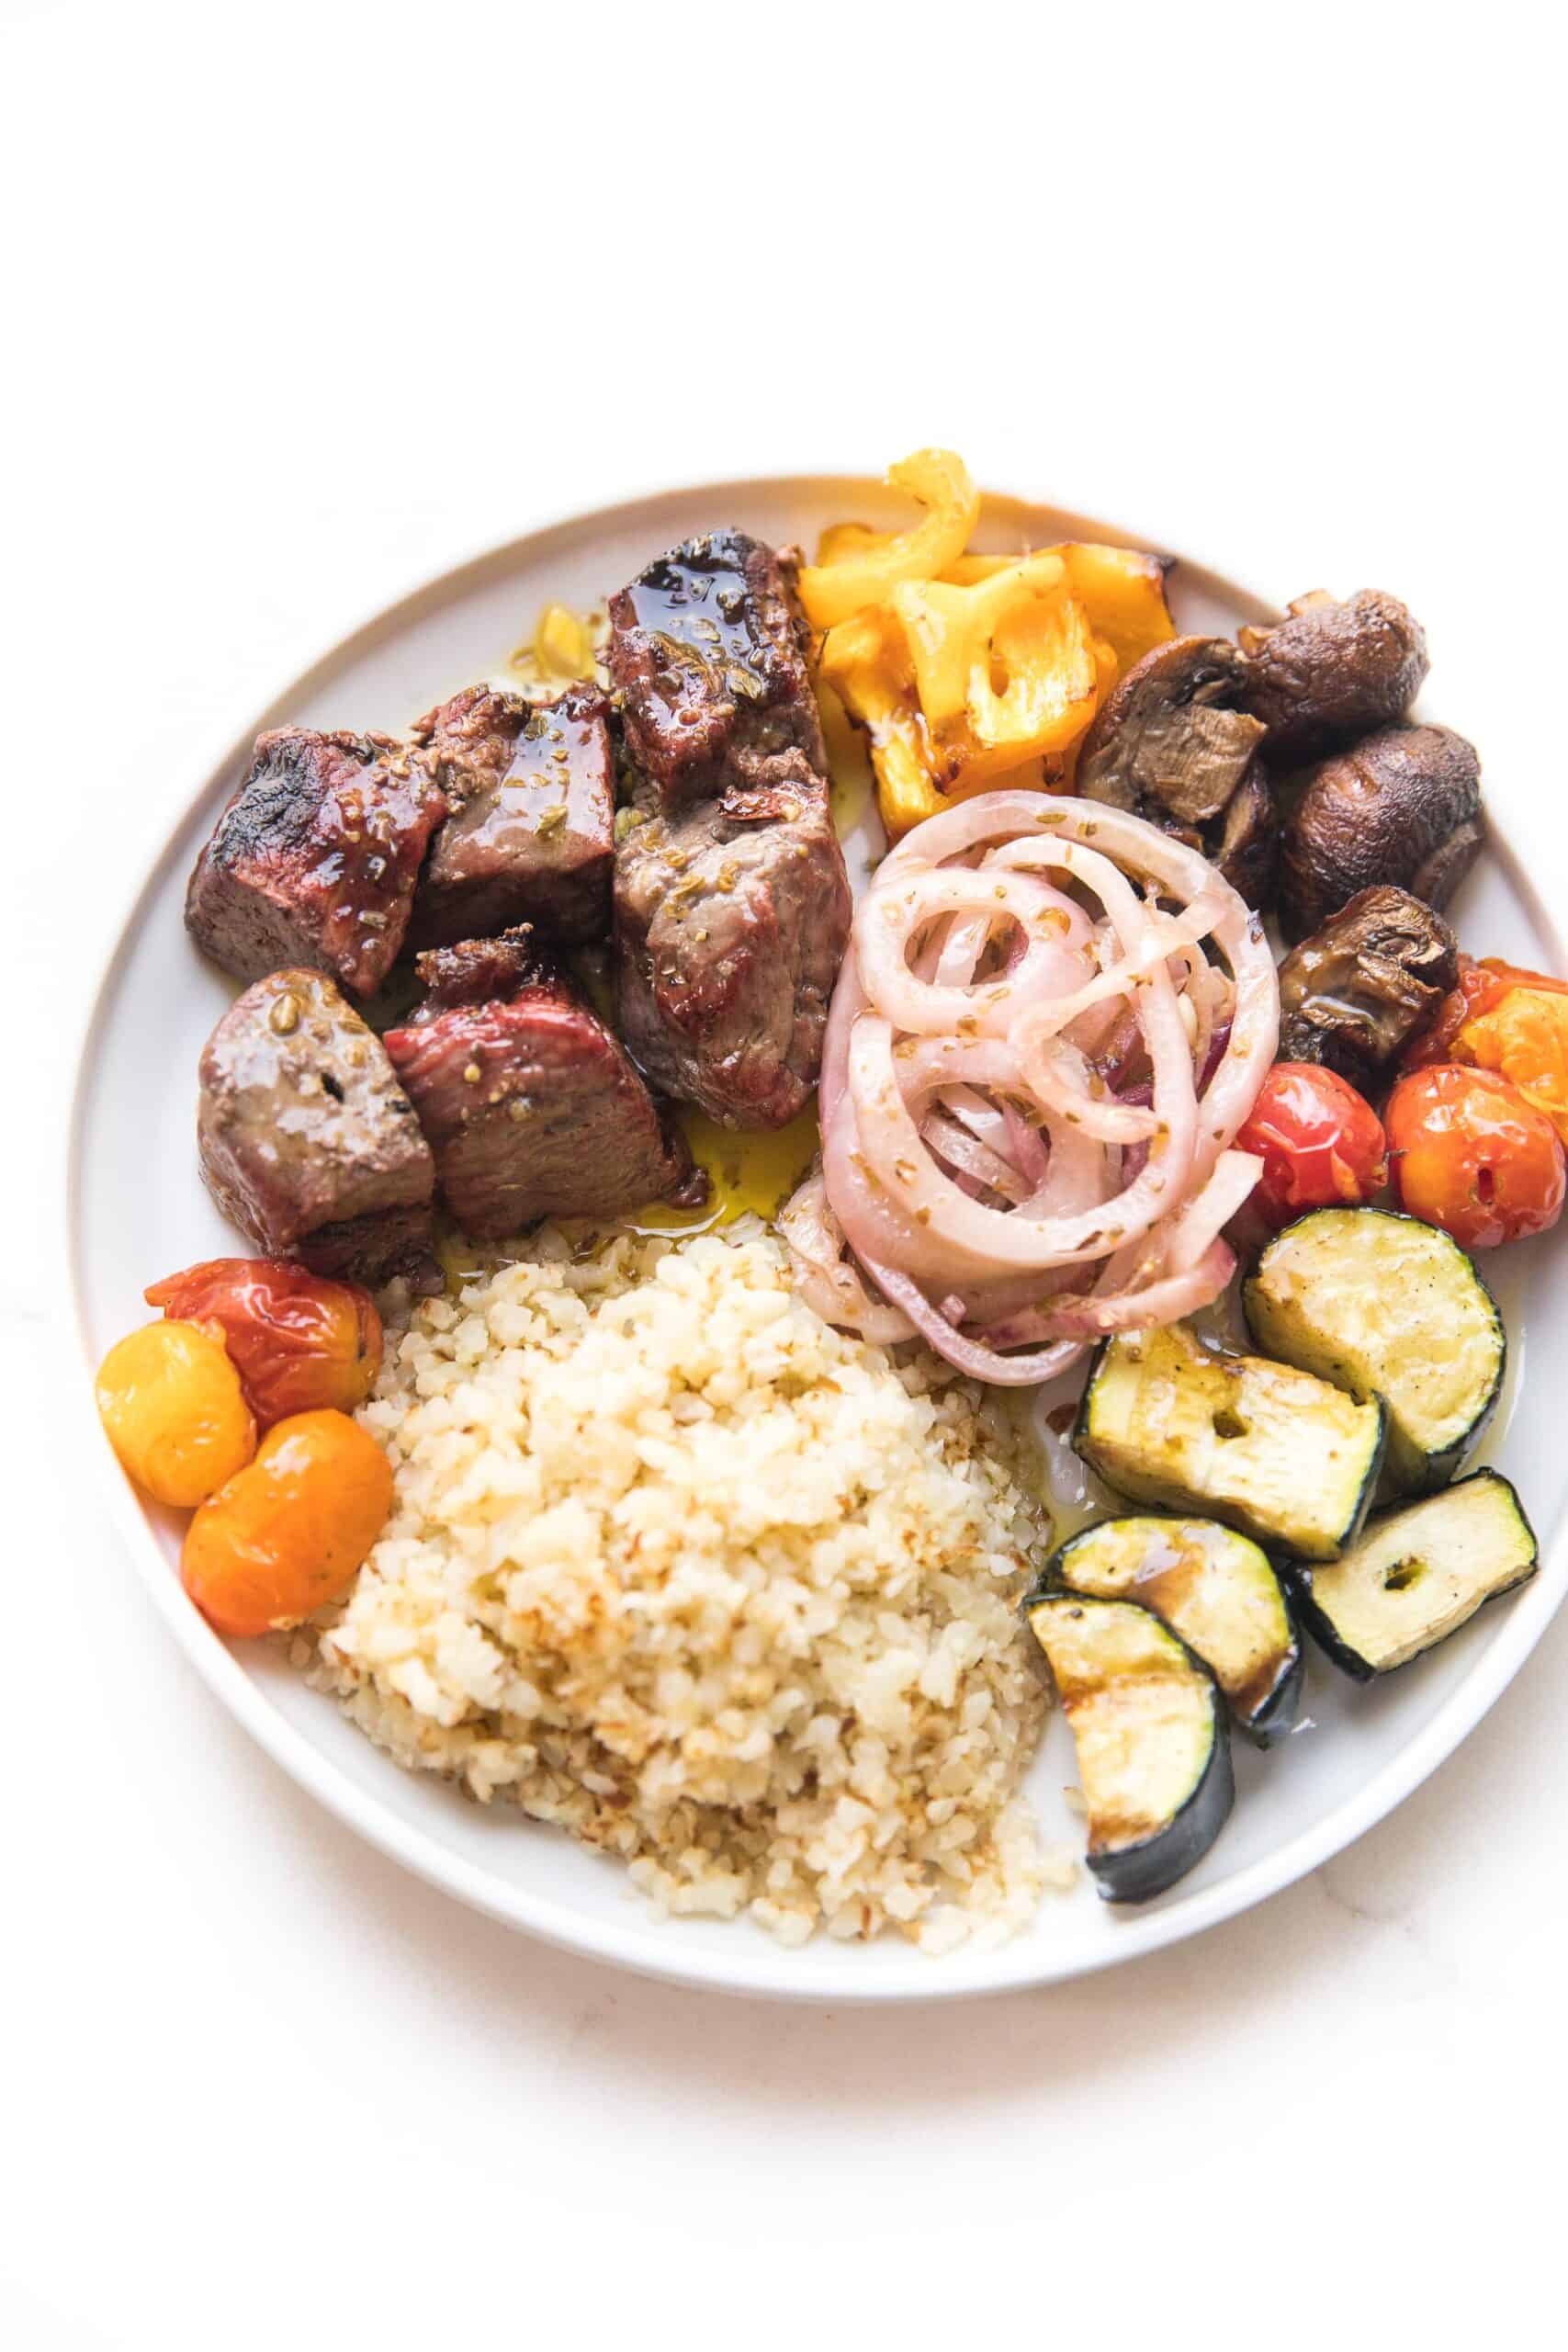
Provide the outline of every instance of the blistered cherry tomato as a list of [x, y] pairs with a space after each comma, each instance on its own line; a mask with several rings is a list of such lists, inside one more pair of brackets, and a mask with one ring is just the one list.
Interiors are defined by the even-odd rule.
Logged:
[[288, 1261], [226, 1258], [196, 1265], [150, 1286], [145, 1299], [172, 1316], [216, 1320], [221, 1327], [252, 1409], [263, 1429], [291, 1414], [329, 1408], [350, 1412], [368, 1396], [382, 1358], [382, 1329], [371, 1295], [357, 1284], [328, 1280]]
[[1236, 1148], [1261, 1157], [1264, 1170], [1250, 1201], [1266, 1222], [1277, 1228], [1312, 1208], [1362, 1204], [1382, 1189], [1387, 1179], [1383, 1126], [1368, 1102], [1337, 1074], [1315, 1065], [1282, 1062], [1270, 1069], [1247, 1119], [1235, 1138]]
[[142, 1327], [118, 1342], [104, 1358], [96, 1381], [100, 1419], [123, 1466], [139, 1486], [160, 1502], [186, 1508], [200, 1503], [252, 1459], [256, 1444], [256, 1427], [220, 1325], [169, 1319]]
[[1409, 1074], [1396, 1084], [1384, 1113], [1394, 1188], [1402, 1207], [1443, 1229], [1467, 1248], [1487, 1248], [1540, 1232], [1554, 1224], [1563, 1204], [1565, 1180], [1564, 1153], [1551, 1123], [1506, 1081], [1480, 1069], [1446, 1064]]
[[1407, 1070], [1471, 1058], [1453, 1050], [1461, 1032], [1469, 1023], [1494, 1011], [1512, 989], [1521, 988], [1545, 994], [1568, 994], [1568, 984], [1555, 978], [1513, 966], [1496, 957], [1480, 961], [1460, 955], [1458, 985], [1443, 1000], [1432, 1023], [1416, 1038], [1404, 1055], [1403, 1067]]
[[294, 1625], [336, 1596], [353, 1577], [381, 1530], [392, 1499], [392, 1474], [386, 1454], [348, 1415], [322, 1409], [284, 1419], [264, 1437], [254, 1460], [201, 1506], [189, 1524], [182, 1555], [182, 1577], [186, 1591], [219, 1632], [243, 1638]]

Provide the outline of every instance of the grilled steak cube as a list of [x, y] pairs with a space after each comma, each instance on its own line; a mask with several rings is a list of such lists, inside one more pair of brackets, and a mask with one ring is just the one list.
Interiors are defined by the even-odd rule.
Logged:
[[380, 987], [401, 948], [426, 844], [446, 809], [439, 791], [404, 747], [389, 737], [279, 729], [259, 737], [249, 771], [221, 816], [189, 879], [185, 919], [195, 940], [212, 959], [242, 979], [254, 980], [284, 966], [320, 969], [361, 996]]
[[619, 1020], [629, 1048], [654, 1084], [736, 1128], [782, 1125], [803, 1108], [818, 1078], [828, 1004], [849, 935], [851, 896], [829, 806], [826, 761], [787, 563], [743, 534], [723, 533], [688, 543], [658, 560], [612, 601], [611, 671], [625, 697], [625, 740], [639, 772], [618, 827], [614, 911]]
[[734, 1128], [766, 1128], [784, 1125], [803, 1109], [818, 1080], [828, 1006], [847, 941], [851, 910], [848, 884], [825, 793], [818, 788], [770, 822], [747, 826], [725, 820], [715, 802], [701, 803], [682, 822], [650, 817], [627, 828], [618, 850], [615, 884], [617, 1018], [623, 1036], [651, 1083]]
[[[560, 975], [538, 957], [525, 931], [501, 942], [479, 942], [421, 955], [416, 967], [434, 992], [407, 1025], [388, 1034], [386, 1046], [434, 1153], [441, 1192], [456, 1220], [474, 1238], [508, 1237], [546, 1215], [609, 1216], [657, 1199], [694, 1196], [691, 1162], [680, 1140], [666, 1132], [650, 1094], [615, 1038]], [[479, 994], [495, 982], [500, 993]]]
[[352, 1277], [373, 1284], [402, 1273], [422, 1290], [441, 1287], [430, 1248], [434, 1168], [432, 1153], [382, 1045], [329, 978], [310, 969], [278, 970], [248, 989], [220, 1022], [201, 1056], [198, 1148], [202, 1174], [220, 1209], [265, 1252], [295, 1255], [319, 1273]]
[[572, 686], [551, 704], [538, 706], [477, 685], [462, 692], [422, 719], [413, 735], [449, 806], [416, 894], [412, 935], [417, 945], [460, 941], [531, 921], [568, 945], [603, 939], [609, 928], [615, 786], [606, 697], [592, 686]]
[[805, 633], [793, 599], [793, 565], [742, 532], [724, 531], [694, 539], [659, 558], [611, 601], [610, 675], [624, 697], [626, 746], [637, 768], [650, 780], [667, 814], [705, 797], [719, 798], [729, 814], [765, 816], [770, 794], [827, 774], [820, 726], [804, 656]]

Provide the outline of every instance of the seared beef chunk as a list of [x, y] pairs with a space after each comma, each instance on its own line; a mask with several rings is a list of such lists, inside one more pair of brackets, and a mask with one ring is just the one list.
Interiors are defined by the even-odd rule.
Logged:
[[1286, 621], [1271, 628], [1245, 627], [1239, 633], [1247, 681], [1243, 702], [1268, 728], [1267, 753], [1272, 764], [1299, 763], [1402, 718], [1414, 699], [1429, 668], [1422, 628], [1399, 600], [1382, 592], [1362, 590], [1342, 604], [1320, 590], [1292, 603]]
[[[664, 1129], [652, 1098], [619, 1044], [566, 980], [538, 958], [526, 931], [501, 942], [478, 942], [420, 956], [417, 968], [433, 993], [406, 1026], [388, 1034], [385, 1044], [434, 1153], [442, 1194], [457, 1221], [474, 1238], [509, 1237], [546, 1215], [614, 1216], [658, 1199], [694, 1197], [692, 1165], [681, 1141]], [[500, 991], [476, 1002], [474, 993], [493, 981]]]
[[1433, 1019], [1446, 993], [1458, 983], [1458, 955], [1453, 934], [1439, 914], [1398, 887], [1382, 886], [1363, 890], [1288, 956], [1280, 969], [1280, 1059], [1325, 1064], [1364, 1091], [1373, 1091], [1391, 1073], [1407, 1046]]
[[745, 533], [723, 531], [694, 539], [659, 558], [611, 601], [610, 675], [625, 700], [626, 740], [632, 760], [655, 786], [661, 809], [672, 815], [698, 798], [718, 798], [727, 816], [764, 817], [778, 813], [771, 796], [827, 774], [820, 728], [805, 662], [803, 634], [793, 599], [793, 567]]
[[452, 811], [437, 834], [414, 902], [413, 938], [419, 945], [478, 937], [525, 920], [536, 922], [565, 944], [604, 939], [609, 927], [614, 811], [614, 773], [606, 698], [593, 686], [573, 685], [551, 704], [537, 706], [480, 685], [467, 689], [421, 719], [413, 735]]
[[817, 1081], [828, 1005], [848, 938], [849, 888], [823, 789], [802, 790], [792, 812], [766, 824], [740, 825], [724, 820], [715, 803], [702, 804], [682, 821], [649, 815], [625, 831], [616, 864], [617, 991], [620, 1028], [634, 1057], [656, 1085], [733, 1128], [766, 1128], [784, 1125], [804, 1107]]
[[850, 892], [828, 802], [826, 761], [784, 563], [754, 540], [728, 532], [692, 542], [657, 561], [612, 602], [611, 671], [625, 697], [625, 740], [639, 771], [617, 826], [615, 906], [619, 1021], [633, 1055], [656, 1085], [735, 1128], [783, 1125], [803, 1107], [817, 1081], [827, 1008], [849, 933]]
[[190, 878], [186, 923], [199, 945], [220, 966], [247, 981], [290, 964], [322, 970], [362, 997], [381, 987], [402, 945], [421, 863], [445, 807], [441, 795], [402, 745], [386, 737], [281, 729], [259, 737], [249, 771], [225, 809]]
[[1293, 942], [1314, 931], [1361, 890], [1381, 884], [1399, 885], [1432, 907], [1445, 907], [1478, 854], [1483, 836], [1477, 754], [1468, 741], [1446, 728], [1421, 726], [1382, 729], [1311, 771], [1303, 783], [1284, 831], [1280, 894], [1280, 922], [1287, 940]]
[[421, 1289], [441, 1286], [429, 1249], [434, 1169], [431, 1152], [381, 1044], [328, 978], [310, 969], [280, 969], [247, 989], [219, 1023], [201, 1056], [198, 1148], [203, 1176], [222, 1211], [265, 1252], [295, 1254], [315, 1272], [376, 1283], [404, 1273]]

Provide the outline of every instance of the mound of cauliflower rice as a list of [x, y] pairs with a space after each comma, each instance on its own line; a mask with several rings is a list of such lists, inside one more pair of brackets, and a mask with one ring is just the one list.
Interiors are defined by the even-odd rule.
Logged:
[[890, 1926], [933, 1951], [976, 1933], [994, 1941], [1027, 1919], [1045, 1885], [1071, 1881], [1072, 1861], [1043, 1851], [1019, 1788], [1047, 1702], [1012, 1606], [1049, 1531], [979, 1393], [925, 1354], [906, 1363], [831, 1329], [793, 1295], [783, 1245], [750, 1219], [723, 1234], [678, 1238], [543, 1228], [521, 1261], [479, 1270], [451, 1297], [394, 1311], [378, 1392], [359, 1414], [395, 1465], [394, 1513], [343, 1605], [318, 1627], [312, 1672], [366, 1732], [403, 1764], [455, 1777], [479, 1800], [503, 1798], [627, 1864], [634, 1883], [661, 1914], [747, 1915], [782, 1939], [869, 1937]]

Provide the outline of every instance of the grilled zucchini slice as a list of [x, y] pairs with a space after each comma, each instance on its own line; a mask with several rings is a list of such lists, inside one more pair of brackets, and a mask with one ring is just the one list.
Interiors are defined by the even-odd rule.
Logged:
[[1211, 1519], [1131, 1516], [1100, 1521], [1067, 1540], [1047, 1563], [1038, 1589], [1043, 1593], [1064, 1587], [1096, 1597], [1131, 1599], [1156, 1612], [1212, 1670], [1228, 1702], [1235, 1724], [1259, 1746], [1266, 1747], [1287, 1733], [1294, 1721], [1303, 1676], [1303, 1649], [1280, 1579], [1263, 1551], [1247, 1538]]
[[1088, 1864], [1101, 1897], [1116, 1904], [1146, 1900], [1168, 1888], [1209, 1850], [1232, 1809], [1234, 1784], [1223, 1699], [1208, 1668], [1152, 1611], [1133, 1602], [1066, 1593], [1034, 1598], [1027, 1606], [1028, 1621], [1047, 1659], [1075, 1741], [1080, 1781], [1089, 1814]]
[[1383, 1453], [1385, 1409], [1379, 1398], [1362, 1404], [1309, 1374], [1255, 1357], [1224, 1357], [1205, 1350], [1183, 1324], [1115, 1336], [1103, 1343], [1091, 1366], [1072, 1439], [1076, 1450], [1111, 1487], [1135, 1499], [1219, 1519], [1261, 1544], [1312, 1560], [1332, 1560], [1358, 1533], [1371, 1500]]
[[1401, 1493], [1427, 1493], [1446, 1484], [1479, 1440], [1495, 1408], [1504, 1379], [1507, 1346], [1502, 1317], [1470, 1258], [1450, 1236], [1410, 1216], [1369, 1207], [1314, 1211], [1283, 1231], [1266, 1248], [1242, 1292], [1249, 1331], [1264, 1351], [1338, 1385], [1363, 1400], [1381, 1394], [1388, 1408], [1387, 1472]]
[[1335, 1664], [1359, 1680], [1392, 1672], [1444, 1641], [1488, 1601], [1517, 1587], [1534, 1573], [1538, 1560], [1537, 1540], [1511, 1483], [1489, 1468], [1476, 1473], [1436, 1495], [1375, 1516], [1359, 1543], [1337, 1562], [1299, 1574], [1298, 1599], [1303, 1621]]

